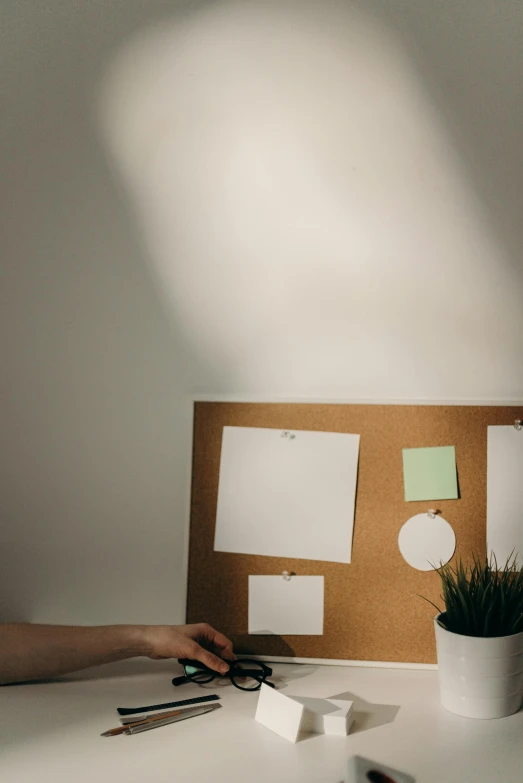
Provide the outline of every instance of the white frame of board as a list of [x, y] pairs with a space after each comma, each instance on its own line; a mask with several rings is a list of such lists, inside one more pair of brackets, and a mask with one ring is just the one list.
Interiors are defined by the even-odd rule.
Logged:
[[[220, 403], [298, 404], [353, 405], [361, 404], [370, 405], [441, 405], [497, 407], [501, 406], [518, 408], [523, 406], [523, 400], [455, 400], [441, 399], [437, 400], [391, 399], [378, 398], [374, 399], [310, 398], [297, 395], [281, 396], [246, 394], [195, 394], [184, 397], [189, 409], [189, 434], [187, 474], [188, 478], [185, 503], [186, 517], [183, 562], [185, 577], [184, 604], [187, 608], [190, 524], [192, 474], [192, 456], [194, 421], [194, 405], [199, 402]], [[425, 664], [402, 662], [363, 661], [357, 660], [309, 658], [277, 656], [251, 655], [250, 658], [268, 662], [294, 664], [324, 665], [369, 668], [437, 670], [437, 664]]]

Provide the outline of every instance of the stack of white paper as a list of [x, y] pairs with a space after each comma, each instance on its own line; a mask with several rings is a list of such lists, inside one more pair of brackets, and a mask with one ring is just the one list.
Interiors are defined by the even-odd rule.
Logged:
[[355, 714], [352, 701], [345, 701], [317, 698], [289, 696], [272, 689], [266, 685], [262, 685], [259, 696], [255, 719], [260, 723], [272, 731], [291, 742], [296, 743], [302, 734], [323, 734], [343, 736], [347, 736], [354, 721]]

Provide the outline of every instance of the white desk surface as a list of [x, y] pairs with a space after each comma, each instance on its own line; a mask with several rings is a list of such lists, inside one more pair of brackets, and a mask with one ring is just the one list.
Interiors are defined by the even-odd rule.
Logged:
[[[355, 701], [356, 721], [348, 737], [312, 736], [292, 745], [253, 720], [258, 694], [242, 693], [229, 684], [221, 687], [185, 685], [175, 689], [170, 681], [179, 668], [174, 662], [130, 661], [53, 682], [0, 687], [0, 779], [7, 782], [82, 783], [143, 783], [148, 780], [158, 783], [302, 783], [339, 783], [344, 780], [347, 758], [357, 753], [414, 775], [417, 783], [488, 783], [521, 780], [523, 764], [523, 712], [497, 721], [476, 721], [452, 715], [440, 707], [436, 672], [283, 664], [274, 664], [275, 674], [288, 693], [303, 696], [348, 698]], [[137, 735], [102, 738], [100, 732], [119, 725], [116, 706], [140, 706], [202, 695], [206, 692], [219, 692], [223, 708], [209, 714]]]

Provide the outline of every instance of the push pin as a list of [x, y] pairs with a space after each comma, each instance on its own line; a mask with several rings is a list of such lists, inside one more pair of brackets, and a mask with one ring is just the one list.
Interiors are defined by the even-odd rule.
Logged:
[[523, 429], [523, 424], [522, 420], [518, 420], [520, 419], [516, 420], [514, 425], [515, 429], [519, 431]]

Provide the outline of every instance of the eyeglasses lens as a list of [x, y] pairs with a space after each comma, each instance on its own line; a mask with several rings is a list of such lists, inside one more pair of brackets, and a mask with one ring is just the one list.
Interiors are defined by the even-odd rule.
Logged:
[[212, 681], [216, 675], [212, 673], [200, 670], [195, 667], [186, 665], [185, 668], [185, 673], [187, 677], [190, 681], [195, 683], [202, 684], [208, 683]]
[[244, 690], [258, 690], [266, 675], [264, 667], [255, 661], [236, 661], [231, 670], [231, 679], [234, 683], [238, 687]]

